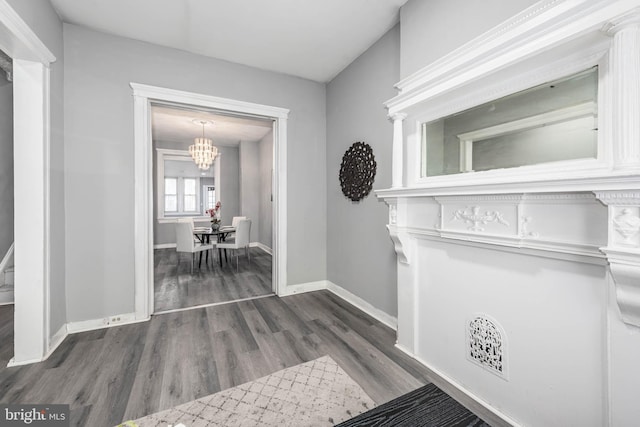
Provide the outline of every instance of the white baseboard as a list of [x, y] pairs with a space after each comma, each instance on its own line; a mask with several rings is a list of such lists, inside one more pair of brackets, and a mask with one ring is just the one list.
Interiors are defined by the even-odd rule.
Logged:
[[260, 242], [251, 242], [249, 246], [252, 247], [257, 247], [261, 249], [270, 255], [272, 255], [272, 249]]
[[322, 280], [323, 281], [309, 282], [286, 286], [286, 288], [280, 291], [279, 296], [282, 297], [290, 295], [327, 289], [328, 281]]
[[67, 329], [67, 325], [65, 322], [59, 329], [51, 338], [49, 342], [49, 348], [46, 353], [44, 359], [45, 360], [55, 351], [68, 335]]
[[45, 359], [36, 359], [26, 360], [18, 362], [15, 362], [14, 358], [11, 358], [8, 363], [6, 367], [12, 367], [23, 366], [41, 362]]
[[395, 347], [417, 361], [425, 367], [428, 371], [427, 376], [431, 382], [464, 406], [466, 407], [492, 426], [517, 427], [522, 425], [497, 409], [493, 407], [460, 384], [442, 372], [414, 354], [403, 346], [396, 344]]
[[98, 319], [92, 319], [83, 321], [71, 322], [67, 323], [67, 330], [69, 334], [90, 331], [98, 329], [106, 328], [128, 324], [143, 322], [150, 319], [136, 319], [135, 313], [127, 313], [125, 314], [115, 315]]
[[15, 242], [13, 242], [8, 249], [6, 254], [5, 254], [0, 262], [0, 273], [4, 272], [7, 267], [9, 266], [9, 262], [12, 258], [14, 252]]
[[154, 249], [163, 249], [176, 248], [176, 243], [167, 243], [165, 244], [158, 244], [154, 245]]
[[14, 302], [14, 291], [12, 290], [10, 291], [6, 291], [0, 292], [0, 305], [6, 305], [13, 304]]
[[381, 310], [375, 307], [368, 302], [343, 288], [330, 281], [327, 281], [327, 289], [347, 302], [353, 305], [362, 311], [394, 330], [397, 330], [397, 318], [392, 316]]
[[328, 290], [347, 302], [351, 304], [392, 329], [397, 330], [397, 318], [394, 317], [375, 307], [366, 301], [332, 282], [327, 280], [310, 282], [288, 286], [278, 295], [282, 297], [290, 295], [321, 290]]

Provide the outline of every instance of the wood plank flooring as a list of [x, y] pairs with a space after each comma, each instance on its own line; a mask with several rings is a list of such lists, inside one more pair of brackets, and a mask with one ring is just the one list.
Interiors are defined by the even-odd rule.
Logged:
[[184, 308], [213, 303], [227, 302], [252, 297], [268, 295], [272, 293], [272, 256], [258, 248], [250, 248], [251, 254], [250, 263], [242, 250], [238, 265], [240, 270], [236, 272], [236, 263], [229, 251], [228, 258], [229, 262], [222, 261], [222, 267], [218, 261], [216, 250], [216, 259], [205, 263], [204, 255], [200, 269], [195, 263], [192, 275], [190, 270], [191, 254], [180, 254], [180, 263], [178, 269], [178, 253], [173, 249], [158, 249], [154, 251], [154, 292], [155, 312]]
[[395, 332], [326, 290], [280, 298], [276, 296], [152, 316], [151, 321], [70, 335], [46, 362], [22, 367], [4, 368], [11, 354], [12, 338], [12, 305], [0, 308], [0, 403], [65, 403], [71, 406], [72, 425], [97, 427], [108, 426], [166, 409], [328, 354], [379, 404], [383, 403], [415, 389], [428, 382], [426, 369], [395, 348]]

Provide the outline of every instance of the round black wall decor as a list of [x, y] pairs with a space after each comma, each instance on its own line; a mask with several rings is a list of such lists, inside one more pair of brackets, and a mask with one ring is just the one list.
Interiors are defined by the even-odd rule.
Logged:
[[368, 195], [372, 188], [376, 172], [377, 166], [372, 149], [369, 145], [363, 142], [356, 142], [348, 148], [343, 157], [339, 174], [340, 182], [343, 194], [352, 201], [359, 201]]

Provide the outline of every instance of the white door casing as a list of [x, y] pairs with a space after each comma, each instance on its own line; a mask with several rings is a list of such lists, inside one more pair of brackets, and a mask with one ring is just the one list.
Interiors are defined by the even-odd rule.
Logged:
[[234, 114], [256, 116], [274, 119], [274, 195], [275, 199], [274, 220], [275, 245], [273, 252], [274, 261], [273, 290], [277, 295], [286, 288], [287, 254], [287, 131], [288, 109], [234, 100], [207, 95], [135, 83], [131, 83], [134, 99], [134, 170], [135, 183], [134, 222], [135, 286], [134, 296], [135, 302], [135, 316], [137, 320], [148, 319], [154, 310], [153, 291], [153, 221], [152, 162], [151, 114], [151, 103], [168, 103], [207, 108]]

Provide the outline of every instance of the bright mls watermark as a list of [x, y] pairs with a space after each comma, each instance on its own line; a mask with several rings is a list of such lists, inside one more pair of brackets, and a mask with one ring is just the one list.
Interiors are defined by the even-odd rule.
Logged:
[[55, 404], [48, 405], [46, 404], [37, 405], [27, 404], [0, 404], [0, 426], [7, 427], [21, 426], [40, 427], [70, 427], [69, 410], [69, 405]]

